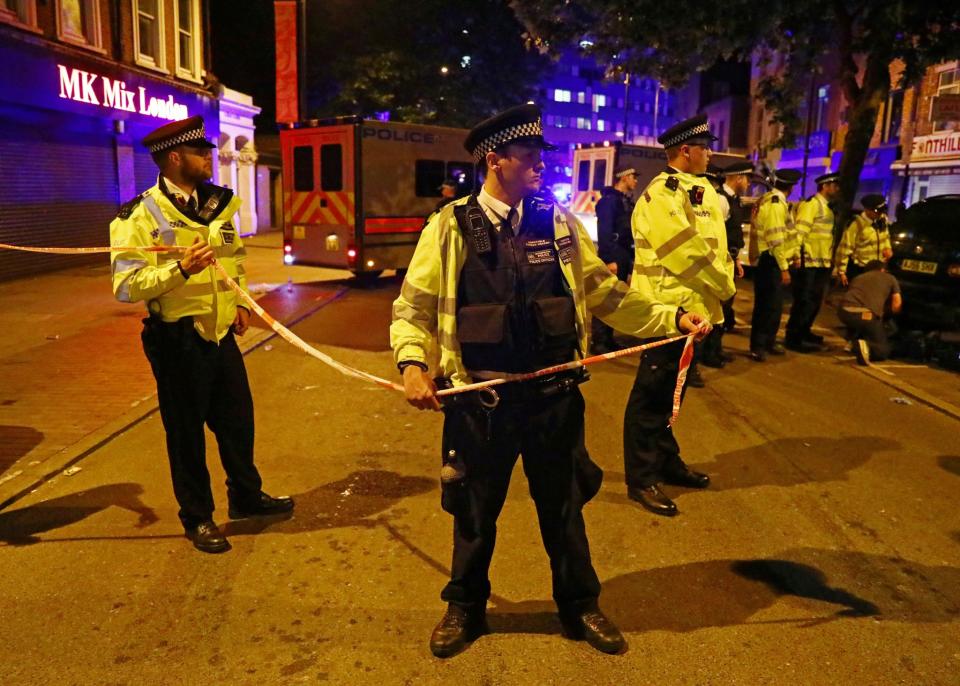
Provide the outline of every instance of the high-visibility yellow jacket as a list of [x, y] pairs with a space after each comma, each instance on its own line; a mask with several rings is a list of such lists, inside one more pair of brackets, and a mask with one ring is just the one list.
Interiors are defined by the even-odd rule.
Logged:
[[775, 259], [781, 271], [786, 271], [793, 260], [799, 256], [799, 242], [790, 208], [784, 193], [776, 189], [772, 189], [763, 195], [758, 202], [758, 209], [753, 219], [752, 230], [756, 242], [758, 255], [766, 251]]
[[725, 225], [716, 192], [706, 180], [686, 173], [669, 170], [655, 177], [640, 196], [632, 216], [632, 228], [635, 245], [635, 262], [631, 284], [653, 299], [704, 315], [714, 324], [723, 323], [722, 302], [735, 294], [732, 259], [727, 248]]
[[800, 203], [797, 210], [796, 225], [797, 233], [803, 254], [803, 263], [804, 267], [823, 268], [830, 268], [832, 264], [833, 242], [834, 214], [826, 200], [821, 194], [817, 193], [810, 198]]
[[[435, 334], [438, 342], [440, 374], [456, 385], [471, 383], [470, 373], [463, 365], [457, 334], [457, 296], [460, 273], [467, 254], [467, 244], [454, 216], [454, 207], [466, 203], [470, 198], [461, 198], [438, 211], [423, 230], [398, 297], [394, 303], [390, 336], [396, 362], [409, 361], [425, 363]], [[676, 309], [655, 301], [630, 288], [611, 273], [597, 255], [591, 239], [575, 215], [554, 204], [554, 236], [564, 280], [575, 302], [577, 331], [580, 352], [587, 351], [588, 311], [616, 329], [641, 338], [676, 335]]]
[[889, 231], [885, 229], [881, 231], [873, 226], [873, 221], [864, 212], [860, 212], [849, 225], [843, 235], [837, 250], [836, 261], [838, 274], [846, 274], [848, 260], [852, 259], [856, 265], [862, 267], [872, 260], [883, 260], [883, 250], [891, 250]]
[[[122, 302], [146, 301], [149, 312], [169, 323], [191, 315], [198, 333], [206, 340], [217, 342], [225, 336], [236, 316], [237, 296], [219, 276], [213, 265], [185, 279], [177, 263], [183, 253], [148, 252], [132, 250], [112, 253], [111, 264], [114, 295]], [[111, 246], [158, 246], [167, 245], [190, 246], [198, 236], [210, 244], [218, 261], [241, 287], [246, 291], [246, 277], [243, 263], [246, 253], [242, 241], [231, 221], [242, 203], [229, 189], [216, 189], [222, 194], [219, 207], [211, 208], [214, 214], [208, 226], [186, 216], [155, 185], [124, 206], [110, 225]]]

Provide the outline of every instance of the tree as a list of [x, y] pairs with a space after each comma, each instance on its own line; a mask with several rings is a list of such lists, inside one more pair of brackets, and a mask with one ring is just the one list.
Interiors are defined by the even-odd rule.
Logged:
[[960, 7], [954, 2], [929, 3], [906, 0], [772, 0], [759, 4], [752, 0], [727, 0], [721, 7], [703, 3], [679, 3], [669, 6], [658, 0], [514, 0], [514, 6], [528, 30], [528, 41], [546, 51], [587, 37], [593, 44], [592, 49], [600, 61], [613, 65], [610, 70], [649, 74], [673, 87], [682, 85], [694, 72], [704, 70], [719, 59], [760, 57], [761, 61], [780, 55], [784, 68], [761, 80], [757, 95], [772, 114], [771, 122], [782, 125], [781, 148], [793, 145], [803, 126], [802, 113], [812, 74], [822, 74], [840, 85], [849, 104], [848, 125], [840, 168], [842, 197], [848, 208], [852, 203], [880, 109], [890, 93], [889, 63], [899, 58], [904, 64], [903, 85], [916, 84], [930, 65], [960, 56]]
[[404, 0], [308, 0], [307, 8], [308, 109], [310, 116], [358, 115], [369, 116], [388, 111], [393, 120], [467, 127], [499, 110], [530, 100], [549, 60], [539, 52], [528, 48], [523, 37], [524, 29], [505, 0], [421, 0], [413, 4]]

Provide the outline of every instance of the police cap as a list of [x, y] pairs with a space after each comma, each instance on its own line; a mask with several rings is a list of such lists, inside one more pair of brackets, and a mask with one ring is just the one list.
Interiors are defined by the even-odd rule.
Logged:
[[838, 183], [840, 176], [838, 172], [829, 172], [819, 176], [815, 178], [815, 182], [818, 186], [821, 185], [831, 183]]
[[867, 210], [882, 211], [886, 209], [886, 201], [883, 195], [879, 194], [865, 194], [860, 200], [862, 207]]
[[626, 167], [618, 167], [614, 174], [615, 179], [620, 179], [631, 174], [636, 174], [635, 168], [631, 166]]
[[719, 139], [710, 133], [706, 114], [701, 114], [680, 122], [666, 130], [657, 140], [666, 148], [672, 147], [683, 144], [699, 143], [708, 143]]
[[741, 161], [735, 161], [722, 169], [722, 174], [726, 177], [741, 175], [750, 175], [754, 173], [754, 164], [748, 160], [743, 160]]
[[152, 153], [160, 152], [181, 145], [187, 145], [200, 148], [213, 148], [217, 146], [205, 138], [204, 120], [199, 114], [186, 119], [168, 123], [152, 131], [143, 139], [142, 144]]
[[442, 184], [438, 188], [438, 190], [445, 186], [453, 188], [457, 188], [458, 183], [453, 177], [448, 177], [443, 180]]
[[510, 108], [479, 123], [470, 131], [464, 143], [464, 148], [479, 161], [483, 159], [487, 153], [509, 144], [521, 144], [548, 150], [556, 150], [556, 147], [546, 142], [543, 137], [541, 109], [533, 103]]
[[780, 170], [776, 170], [772, 172], [773, 181], [776, 183], [792, 185], [797, 183], [800, 179], [802, 175], [800, 171], [793, 169], [782, 169]]

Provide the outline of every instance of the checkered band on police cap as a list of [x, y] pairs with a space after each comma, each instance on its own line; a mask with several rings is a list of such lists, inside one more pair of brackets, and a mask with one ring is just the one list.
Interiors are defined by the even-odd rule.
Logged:
[[542, 120], [538, 118], [536, 121], [524, 123], [508, 127], [496, 132], [479, 142], [473, 150], [474, 157], [479, 161], [483, 159], [487, 153], [514, 140], [538, 136], [542, 137], [543, 133]]
[[198, 128], [189, 130], [171, 138], [157, 142], [149, 147], [150, 152], [156, 152], [182, 144], [197, 141], [202, 141], [206, 143], [205, 130], [202, 122]]
[[709, 127], [707, 123], [703, 123], [692, 128], [678, 133], [670, 138], [666, 139], [663, 143], [664, 147], [667, 148], [677, 145], [685, 141], [702, 136], [704, 134], [710, 135]]

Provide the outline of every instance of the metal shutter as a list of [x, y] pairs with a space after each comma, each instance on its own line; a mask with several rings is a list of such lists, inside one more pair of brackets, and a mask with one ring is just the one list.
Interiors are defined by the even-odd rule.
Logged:
[[[109, 244], [108, 225], [116, 214], [119, 202], [113, 134], [109, 130], [110, 121], [81, 117], [54, 116], [40, 112], [32, 125], [21, 116], [6, 118], [0, 114], [0, 242], [37, 246], [100, 246]], [[0, 280], [15, 278], [66, 267], [108, 261], [105, 255], [81, 256], [65, 256], [15, 252], [3, 250], [0, 254]]]
[[927, 197], [939, 195], [960, 193], [960, 174], [949, 174], [947, 175], [940, 175], [930, 176], [929, 189], [928, 187]]

